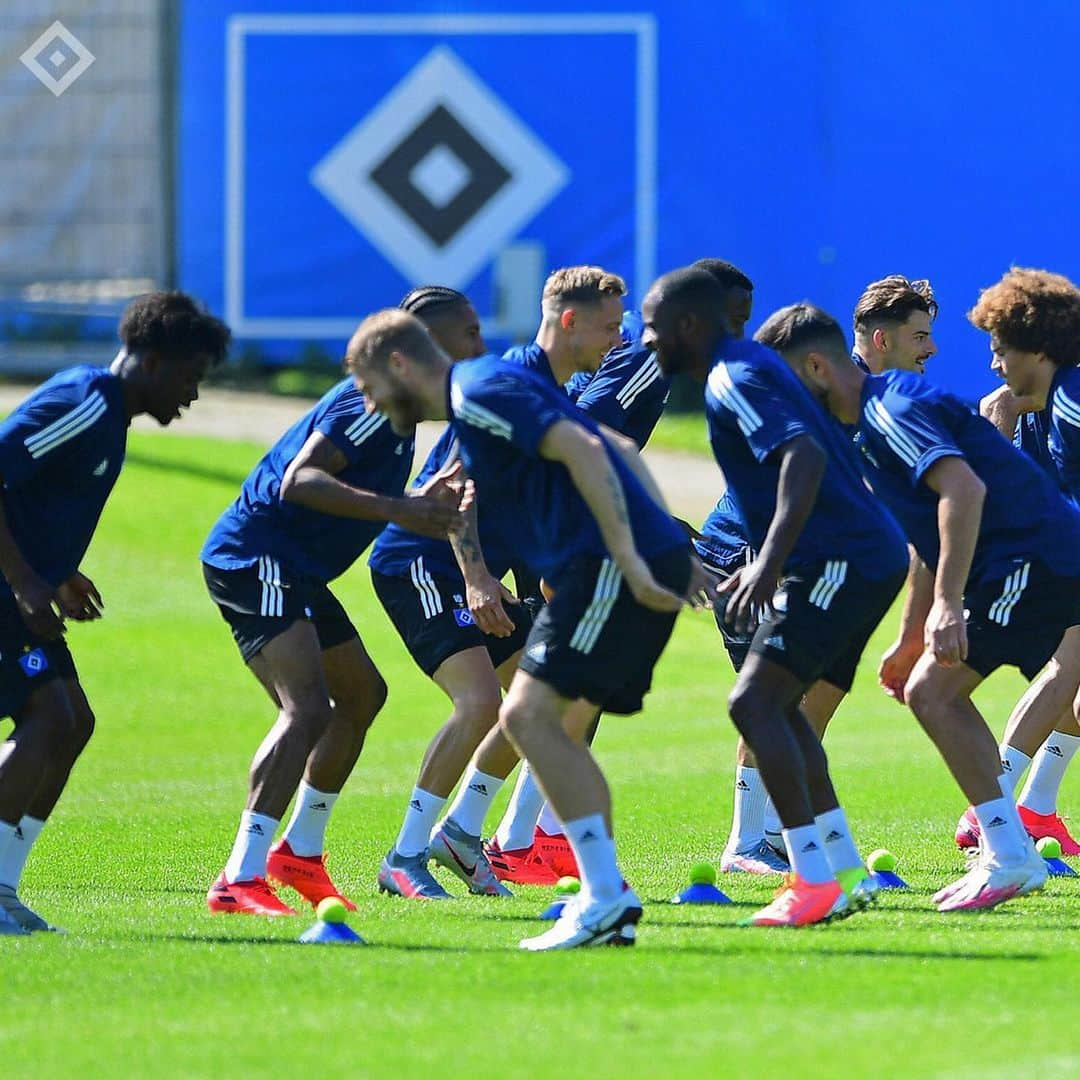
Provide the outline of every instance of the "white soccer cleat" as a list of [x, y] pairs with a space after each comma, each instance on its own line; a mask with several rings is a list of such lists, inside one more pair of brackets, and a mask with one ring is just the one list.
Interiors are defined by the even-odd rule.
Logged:
[[725, 849], [720, 858], [720, 870], [725, 873], [740, 872], [759, 875], [782, 874], [789, 872], [790, 867], [786, 859], [781, 860], [768, 842], [763, 839], [756, 844], [744, 849], [732, 852]]
[[1043, 861], [1036, 852], [1030, 851], [1021, 862], [1006, 866], [996, 865], [989, 857], [981, 860], [960, 879], [936, 893], [934, 899], [940, 912], [980, 910], [992, 908], [1017, 896], [1026, 895], [1043, 887], [1048, 875]]
[[518, 946], [523, 950], [536, 952], [559, 950], [600, 945], [632, 946], [636, 939], [636, 925], [642, 916], [642, 902], [630, 888], [625, 886], [622, 893], [615, 901], [602, 904], [591, 902], [585, 904], [568, 902], [553, 927], [538, 936], [521, 940]]

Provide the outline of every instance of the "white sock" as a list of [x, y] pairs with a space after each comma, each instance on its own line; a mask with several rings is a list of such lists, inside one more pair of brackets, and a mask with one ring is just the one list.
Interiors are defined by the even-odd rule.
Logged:
[[500, 848], [505, 851], [512, 851], [531, 847], [536, 823], [544, 801], [544, 796], [537, 783], [528, 764], [523, 761], [518, 779], [503, 818], [496, 831], [495, 838]]
[[268, 852], [279, 824], [278, 820], [246, 809], [242, 814], [240, 824], [233, 848], [225, 867], [225, 878], [227, 882], [248, 881], [257, 877], [265, 877]]
[[758, 769], [740, 764], [736, 770], [732, 823], [725, 849], [728, 853], [747, 851], [759, 844], [764, 837], [764, 813], [768, 796]]
[[399, 855], [407, 856], [416, 856], [428, 848], [430, 835], [433, 830], [446, 799], [428, 792], [418, 787], [414, 787], [412, 794], [395, 847]]
[[495, 797], [503, 783], [503, 779], [483, 772], [470, 765], [462, 778], [456, 797], [447, 812], [447, 817], [452, 819], [464, 832], [474, 836], [482, 833], [485, 818]]
[[775, 847], [782, 848], [783, 844], [782, 832], [783, 826], [771, 797], [767, 795], [763, 818], [763, 830], [764, 838]]
[[1029, 843], [1027, 835], [1020, 822], [1011, 794], [1010, 778], [1003, 776], [1000, 783], [1008, 790], [999, 798], [974, 806], [974, 811], [979, 822], [983, 848], [1000, 863], [1006, 865], [1023, 861], [1027, 857]]
[[564, 828], [563, 824], [549, 803], [545, 802], [541, 811], [537, 824], [540, 829], [549, 836], [564, 835]]
[[1072, 759], [1080, 747], [1080, 737], [1055, 730], [1038, 751], [1032, 761], [1026, 784], [1017, 802], [1036, 814], [1051, 814], [1056, 811], [1058, 793], [1066, 771]]
[[602, 814], [594, 814], [565, 823], [565, 832], [576, 858], [581, 874], [581, 884], [585, 904], [591, 901], [606, 903], [616, 899], [622, 894], [624, 879], [617, 863], [614, 841], [608, 834]]
[[807, 883], [818, 884], [833, 880], [834, 876], [825, 853], [823, 842], [816, 822], [791, 829], [784, 828], [782, 833], [790, 864], [795, 873]]
[[999, 749], [1002, 770], [1004, 775], [1011, 783], [1009, 794], [1012, 794], [1032, 759], [1020, 750], [1004, 743]]
[[843, 809], [839, 807], [816, 816], [815, 822], [823, 839], [826, 857], [833, 872], [861, 867], [863, 862], [853, 839]]
[[306, 857], [321, 856], [324, 850], [326, 828], [330, 814], [340, 794], [322, 792], [302, 780], [297, 791], [293, 812], [285, 831], [283, 838], [297, 856]]
[[[13, 843], [18, 826], [17, 824], [10, 824], [0, 819], [0, 867], [6, 863], [7, 853]], [[0, 884], [5, 884], [2, 878], [0, 878]]]
[[[17, 891], [25, 865], [31, 849], [45, 825], [44, 821], [24, 815], [17, 826], [0, 859], [0, 884], [7, 885]], [[0, 849], [4, 846], [0, 839]]]

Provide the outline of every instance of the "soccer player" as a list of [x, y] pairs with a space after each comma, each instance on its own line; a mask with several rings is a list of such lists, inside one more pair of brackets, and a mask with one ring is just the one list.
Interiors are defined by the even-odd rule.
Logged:
[[[296, 913], [278, 897], [268, 879], [290, 886], [314, 906], [327, 896], [337, 896], [354, 909], [326, 873], [325, 834], [329, 816], [360, 753], [368, 730], [386, 698], [386, 686], [343, 607], [328, 585], [352, 565], [389, 521], [440, 538], [461, 522], [456, 500], [442, 475], [404, 495], [415, 449], [413, 427], [397, 428], [368, 404], [349, 376], [335, 386], [276, 442], [244, 482], [239, 496], [214, 525], [202, 551], [204, 578], [245, 662], [278, 709], [277, 720], [256, 753], [250, 769], [248, 797], [229, 859], [206, 895], [211, 912], [276, 916]], [[294, 811], [280, 840], [271, 847], [282, 816], [295, 794]]]
[[790, 361], [830, 412], [844, 424], [857, 424], [864, 471], [877, 496], [895, 512], [923, 564], [904, 606], [898, 647], [884, 662], [878, 675], [887, 691], [908, 704], [940, 752], [978, 819], [982, 841], [978, 861], [966, 875], [934, 895], [940, 911], [987, 908], [1042, 887], [1048, 873], [1017, 815], [1010, 781], [1003, 776], [995, 741], [972, 700], [973, 691], [1000, 665], [1015, 665], [1031, 680], [1053, 655], [1067, 630], [1080, 619], [1080, 512], [1062, 496], [1049, 476], [964, 404], [911, 373], [890, 371], [870, 377], [846, 360], [841, 333], [830, 316], [808, 305], [796, 305], [782, 313], [783, 325], [807, 335], [808, 345]]
[[122, 350], [108, 368], [78, 366], [50, 378], [0, 424], [0, 480], [0, 712], [14, 720], [15, 729], [0, 749], [0, 935], [54, 929], [21, 901], [17, 893], [26, 859], [65, 787], [72, 768], [93, 733], [95, 719], [64, 638], [65, 620], [87, 621], [101, 618], [103, 605], [99, 590], [79, 568], [124, 461], [130, 419], [146, 412], [166, 427], [197, 399], [200, 380], [225, 354], [231, 336], [226, 326], [181, 292], [154, 292], [131, 301], [118, 324]]
[[[774, 901], [749, 920], [755, 926], [801, 926], [849, 913], [872, 900], [876, 887], [862, 863], [830, 779], [824, 748], [799, 707], [806, 690], [821, 677], [842, 690], [849, 689], [865, 644], [895, 597], [907, 569], [907, 548], [896, 524], [872, 497], [861, 480], [850, 440], [822, 412], [783, 360], [763, 344], [733, 338], [724, 313], [724, 292], [711, 276], [687, 267], [655, 281], [643, 303], [644, 342], [655, 348], [665, 372], [683, 372], [706, 383], [706, 411], [712, 448], [747, 525], [755, 558], [723, 583], [727, 619], [741, 632], [753, 618], [758, 624], [729, 702], [730, 717], [753, 753], [783, 823], [783, 837], [793, 872]], [[780, 335], [764, 335], [774, 325], [771, 319], [759, 333], [774, 347], [787, 344]]]
[[[901, 275], [892, 275], [868, 284], [855, 306], [853, 362], [868, 374], [893, 369], [924, 373], [926, 361], [938, 351], [932, 337], [932, 324], [939, 310], [929, 281], [910, 281]], [[738, 755], [732, 830], [721, 858], [721, 870], [729, 872], [776, 873], [788, 869], [782, 855], [779, 819], [744, 743], [740, 740]], [[716, 535], [705, 549], [699, 543], [699, 552], [725, 576], [748, 559], [737, 543], [738, 525], [727, 514], [706, 522], [702, 532]], [[809, 689], [801, 707], [814, 730], [821, 738], [845, 695], [843, 690], [822, 679]], [[729, 656], [738, 672], [749, 644], [748, 638], [733, 638], [720, 618], [719, 622]]]
[[[670, 380], [661, 370], [653, 352], [642, 345], [640, 312], [625, 312], [622, 325], [622, 343], [609, 352], [595, 373], [585, 371], [575, 374], [565, 386], [568, 394], [593, 420], [632, 439], [642, 449], [661, 417], [670, 389]], [[577, 875], [577, 868], [558, 819], [539, 791], [528, 765], [524, 764], [504, 815], [489, 846], [494, 868], [503, 880], [549, 885], [565, 874]], [[692, 265], [710, 273], [724, 286], [728, 295], [727, 313], [740, 332], [750, 315], [753, 284], [742, 271], [722, 259], [703, 258]]]
[[[973, 324], [991, 335], [992, 368], [1006, 383], [981, 403], [981, 411], [1007, 436], [1045, 468], [1066, 496], [1080, 504], [1080, 367], [1080, 290], [1065, 277], [1042, 270], [1012, 268], [998, 283], [983, 291], [969, 317]], [[1027, 780], [1018, 799], [1018, 812], [1029, 834], [1037, 839], [1048, 835], [1060, 841], [1064, 855], [1080, 855], [1080, 847], [1057, 812], [1057, 797], [1063, 777], [1080, 743], [1080, 730], [1073, 712], [1080, 682], [1080, 626], [1069, 629], [1049, 664], [1024, 694], [1009, 720], [1000, 750], [1003, 769], [1015, 788], [1030, 764]], [[969, 807], [957, 828], [956, 840], [964, 848], [979, 843], [978, 823]]]
[[[685, 534], [655, 501], [655, 485], [639, 459], [612, 447], [556, 386], [518, 365], [489, 358], [453, 365], [414, 319], [397, 311], [383, 311], [367, 318], [355, 338], [347, 360], [363, 391], [401, 427], [423, 418], [452, 418], [471, 486], [498, 533], [513, 539], [526, 565], [552, 585], [555, 597], [539, 614], [500, 714], [500, 723], [522, 757], [529, 761], [568, 834], [582, 873], [582, 891], [550, 931], [522, 942], [522, 948], [537, 951], [601, 944], [632, 944], [642, 905], [619, 872], [611, 830], [610, 797], [603, 775], [580, 737], [597, 710], [637, 712], [684, 597], [705, 584], [695, 569]], [[543, 513], [521, 511], [543, 506]]]
[[[503, 689], [509, 686], [532, 621], [529, 605], [517, 601], [500, 583], [515, 559], [515, 546], [489, 528], [482, 498], [476, 512], [477, 534], [450, 543], [427, 540], [391, 526], [378, 538], [369, 561], [376, 592], [416, 663], [446, 694], [452, 704], [451, 715], [430, 744], [406, 810], [397, 840], [379, 867], [379, 889], [413, 899], [447, 899], [451, 897], [428, 870], [429, 858], [456, 874], [475, 894], [510, 895], [492, 871], [479, 838], [484, 817], [516, 757], [506, 743], [495, 759], [507, 767], [498, 777], [481, 765], [461, 776], [478, 745], [497, 723]], [[554, 387], [578, 370], [594, 371], [617, 336], [625, 286], [621, 278], [597, 267], [581, 266], [557, 270], [546, 280], [542, 300], [542, 321], [534, 343], [508, 351], [504, 359], [521, 365]], [[448, 429], [430, 455], [417, 482], [439, 471], [458, 452], [455, 431]], [[458, 795], [440, 822], [440, 813], [459, 778]], [[452, 359], [465, 359], [450, 350], [434, 335]], [[481, 342], [471, 356], [484, 351]]]

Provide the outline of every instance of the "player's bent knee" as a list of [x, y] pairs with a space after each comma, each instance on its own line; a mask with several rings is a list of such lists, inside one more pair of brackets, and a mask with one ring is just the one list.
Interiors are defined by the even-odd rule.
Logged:
[[755, 719], [762, 716], [765, 704], [760, 693], [756, 691], [754, 687], [737, 685], [729, 696], [727, 704], [730, 717], [737, 730], [745, 737], [748, 731], [752, 731]]
[[85, 704], [80, 704], [73, 711], [70, 745], [74, 756], [78, 756], [89, 742], [95, 730], [96, 724], [96, 718], [91, 708]]

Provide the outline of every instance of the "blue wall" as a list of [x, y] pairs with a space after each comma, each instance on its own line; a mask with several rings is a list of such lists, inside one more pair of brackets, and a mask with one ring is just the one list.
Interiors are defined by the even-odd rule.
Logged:
[[[345, 323], [397, 299], [414, 282], [313, 186], [309, 176], [316, 163], [436, 46], [444, 42], [566, 168], [569, 179], [511, 238], [543, 242], [550, 264], [596, 260], [625, 274], [640, 298], [642, 266], [665, 270], [706, 254], [730, 259], [756, 280], [755, 324], [780, 304], [810, 297], [846, 323], [864, 283], [893, 272], [932, 279], [942, 307], [936, 333], [941, 351], [932, 378], [972, 398], [993, 385], [986, 341], [963, 317], [980, 289], [1012, 264], [1046, 266], [1080, 278], [1076, 208], [1080, 201], [1080, 82], [1075, 75], [1075, 42], [1080, 39], [1080, 5], [991, 3], [823, 4], [707, 0], [558, 2], [380, 3], [380, 10], [419, 13], [654, 13], [657, 48], [656, 236], [644, 253], [638, 190], [639, 123], [639, 39], [632, 34], [523, 36], [517, 35], [247, 36], [244, 43], [247, 81], [239, 100], [245, 163], [243, 313], [255, 329], [241, 332], [284, 355], [314, 336], [338, 351], [345, 333], [287, 333], [288, 320], [266, 337], [258, 328], [279, 317]], [[181, 77], [179, 220], [181, 283], [219, 310], [225, 307], [226, 25], [231, 14], [296, 12], [307, 5], [270, 0], [249, 4], [206, 1], [184, 5]], [[495, 309], [490, 261], [464, 284], [486, 316]], [[324, 1], [320, 13], [371, 13], [363, 4]]]

